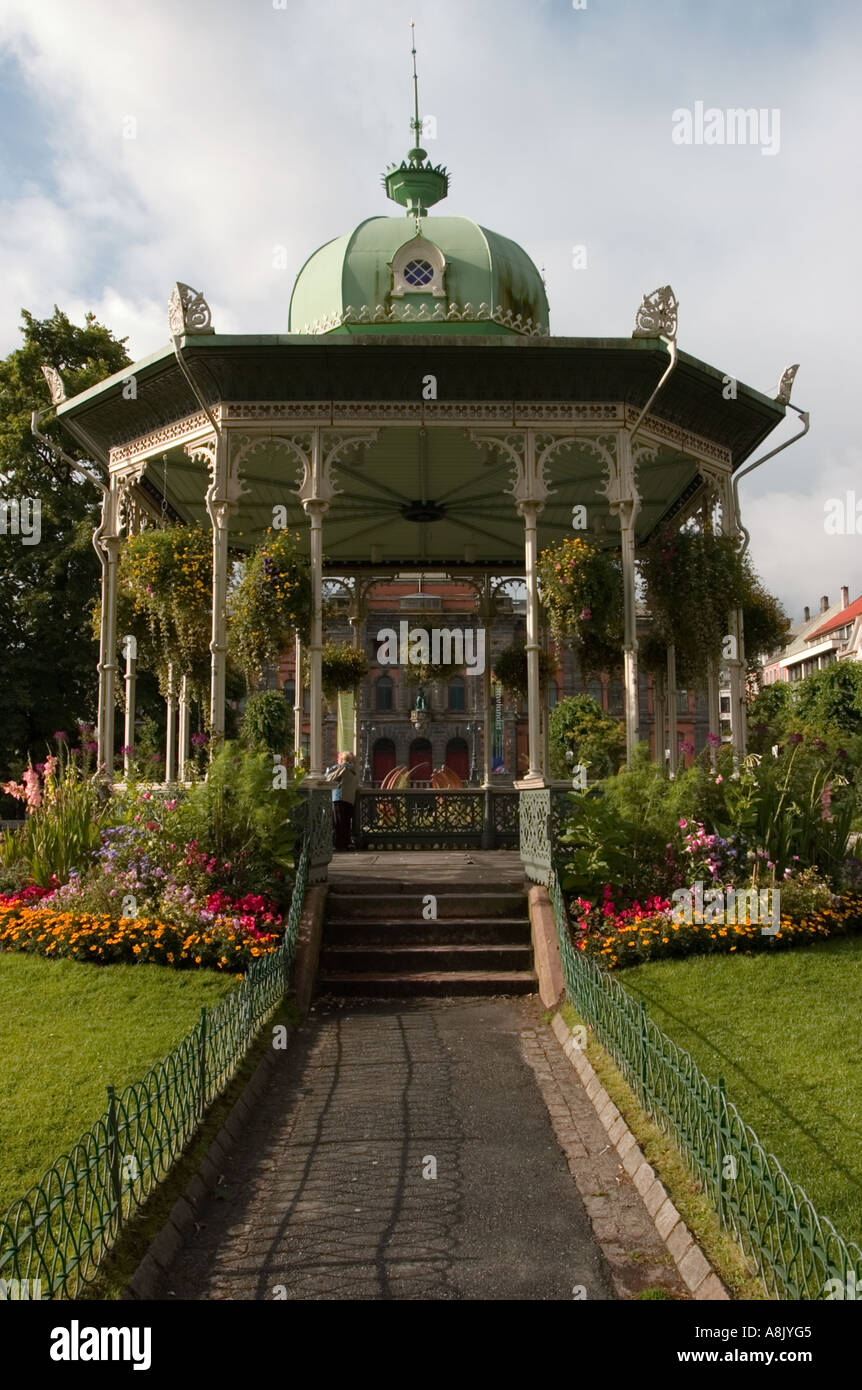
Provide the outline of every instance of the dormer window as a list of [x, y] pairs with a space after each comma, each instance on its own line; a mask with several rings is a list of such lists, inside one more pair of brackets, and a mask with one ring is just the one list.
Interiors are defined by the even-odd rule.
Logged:
[[397, 251], [391, 262], [392, 274], [392, 298], [401, 298], [408, 294], [429, 294], [438, 298], [445, 298], [445, 257], [439, 248], [422, 236], [417, 236], [406, 243]]

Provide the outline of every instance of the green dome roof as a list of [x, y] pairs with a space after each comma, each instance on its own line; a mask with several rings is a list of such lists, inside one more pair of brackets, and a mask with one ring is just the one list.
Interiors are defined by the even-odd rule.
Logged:
[[370, 217], [353, 231], [322, 246], [307, 260], [296, 280], [291, 298], [289, 328], [290, 334], [349, 333], [462, 333], [541, 335], [548, 334], [548, 304], [542, 277], [527, 253], [514, 242], [463, 217], [408, 217]]

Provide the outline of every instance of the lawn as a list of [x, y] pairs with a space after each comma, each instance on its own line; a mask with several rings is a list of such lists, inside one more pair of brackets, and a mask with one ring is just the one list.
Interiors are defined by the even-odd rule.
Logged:
[[627, 990], [646, 1001], [651, 1018], [676, 1042], [688, 1049], [711, 1082], [724, 1076], [728, 1095], [768, 1152], [773, 1152], [792, 1181], [803, 1187], [821, 1215], [830, 1217], [841, 1235], [862, 1243], [862, 941], [859, 937], [817, 943], [792, 952], [735, 957], [708, 956], [648, 963], [618, 973]]
[[0, 1075], [0, 1215], [40, 1177], [64, 1148], [75, 1141], [106, 1110], [106, 1085], [111, 1083], [118, 1089], [143, 1075], [198, 1021], [201, 1005], [215, 1006], [237, 983], [235, 979], [204, 970], [175, 971], [156, 965], [112, 965], [99, 967], [72, 961], [54, 961], [12, 952], [0, 954], [0, 1047], [4, 1063]]

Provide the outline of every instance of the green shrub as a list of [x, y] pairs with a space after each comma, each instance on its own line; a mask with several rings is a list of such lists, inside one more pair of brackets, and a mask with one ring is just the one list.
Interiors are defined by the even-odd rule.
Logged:
[[594, 698], [585, 694], [565, 698], [559, 702], [550, 714], [549, 725], [552, 776], [560, 777], [571, 775], [571, 766], [566, 759], [566, 752], [571, 748], [574, 752], [574, 762], [585, 765], [592, 779], [606, 777], [617, 773], [625, 757], [626, 744], [624, 727], [620, 721], [605, 713]]

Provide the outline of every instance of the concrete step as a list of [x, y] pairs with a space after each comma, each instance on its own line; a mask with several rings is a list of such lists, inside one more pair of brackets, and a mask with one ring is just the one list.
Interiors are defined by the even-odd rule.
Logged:
[[320, 975], [318, 979], [318, 996], [325, 994], [358, 997], [390, 997], [423, 996], [449, 997], [463, 995], [510, 995], [534, 993], [537, 987], [536, 975], [531, 971], [478, 971], [467, 971], [388, 973], [366, 973], [356, 972]]
[[470, 891], [461, 886], [457, 892], [439, 891], [437, 887], [413, 887], [409, 893], [360, 893], [347, 890], [340, 886], [328, 890], [326, 904], [327, 918], [339, 918], [397, 920], [422, 919], [423, 899], [432, 894], [437, 900], [437, 920], [471, 918], [524, 917], [527, 911], [527, 901], [525, 892], [508, 889], [500, 892]]
[[436, 944], [443, 945], [520, 944], [531, 940], [530, 922], [526, 916], [484, 919], [474, 918], [447, 918], [428, 921], [421, 917], [400, 918], [389, 920], [326, 916], [324, 942], [326, 946], [355, 945], [382, 946]]
[[530, 944], [507, 944], [494, 945], [480, 944], [442, 944], [369, 946], [365, 945], [324, 945], [321, 957], [322, 975], [344, 975], [349, 973], [400, 974], [491, 971], [500, 972], [530, 972], [532, 965], [532, 949]]

